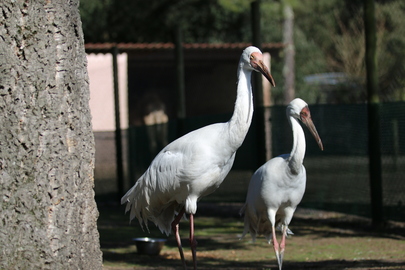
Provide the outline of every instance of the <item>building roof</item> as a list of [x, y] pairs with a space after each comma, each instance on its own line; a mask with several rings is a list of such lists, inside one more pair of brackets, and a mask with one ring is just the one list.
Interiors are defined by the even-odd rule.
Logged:
[[[116, 46], [120, 52], [142, 51], [165, 50], [173, 50], [175, 47], [174, 43], [86, 43], [85, 48], [87, 53], [107, 53], [111, 51]], [[251, 43], [184, 43], [182, 47], [186, 50], [241, 50], [246, 47], [251, 45]], [[263, 43], [261, 47], [263, 51], [277, 50], [281, 49], [285, 47], [285, 43]]]

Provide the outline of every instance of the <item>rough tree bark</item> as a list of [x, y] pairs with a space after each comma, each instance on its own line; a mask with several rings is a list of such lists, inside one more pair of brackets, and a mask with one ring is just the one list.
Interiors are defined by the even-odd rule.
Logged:
[[0, 202], [0, 269], [102, 269], [102, 259], [96, 222], [98, 215], [93, 193], [94, 142], [91, 126], [91, 118], [89, 108], [89, 92], [83, 36], [78, 8], [78, 0], [65, 1], [61, 0], [13, 0], [0, 3]]

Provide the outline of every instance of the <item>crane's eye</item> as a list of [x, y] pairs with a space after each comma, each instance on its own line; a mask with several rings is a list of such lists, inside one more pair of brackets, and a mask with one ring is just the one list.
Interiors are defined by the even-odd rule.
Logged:
[[300, 117], [302, 121], [304, 119], [310, 117], [310, 115], [307, 108], [304, 108], [300, 113]]
[[254, 55], [250, 55], [250, 59], [253, 60], [255, 59]]

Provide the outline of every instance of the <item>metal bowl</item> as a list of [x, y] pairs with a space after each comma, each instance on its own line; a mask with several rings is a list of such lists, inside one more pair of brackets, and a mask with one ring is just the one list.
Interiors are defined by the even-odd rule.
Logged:
[[133, 240], [135, 243], [139, 254], [154, 255], [159, 255], [160, 252], [164, 245], [166, 241], [166, 239], [152, 238], [147, 237], [143, 237], [141, 238], [134, 238]]

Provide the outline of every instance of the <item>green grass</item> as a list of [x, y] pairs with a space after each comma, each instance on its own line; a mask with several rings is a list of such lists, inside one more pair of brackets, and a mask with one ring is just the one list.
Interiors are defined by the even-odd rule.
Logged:
[[[328, 214], [317, 211], [302, 211], [298, 210], [290, 226], [295, 235], [287, 239], [287, 246], [283, 269], [398, 269], [405, 268], [404, 252], [405, 248], [405, 223], [396, 223], [380, 233], [371, 230], [369, 221], [363, 218], [354, 217], [336, 213]], [[129, 225], [129, 216], [124, 214], [124, 207], [100, 207], [100, 216], [98, 224], [101, 246], [104, 256], [104, 269], [163, 269], [181, 269], [181, 262], [179, 258], [177, 246], [173, 235], [166, 237], [153, 224], [149, 225], [150, 233], [141, 229], [136, 219]], [[203, 206], [195, 217], [195, 230], [198, 243], [197, 252], [199, 269], [276, 269], [276, 261], [272, 246], [262, 237], [257, 239], [256, 243], [252, 243], [248, 235], [240, 241], [239, 238], [243, 230], [243, 218], [237, 216], [237, 207], [231, 207], [225, 216], [222, 212], [213, 214], [211, 210], [204, 211]], [[140, 255], [136, 253], [136, 248], [131, 239], [142, 236], [167, 238], [166, 244], [159, 256]], [[187, 262], [191, 267], [191, 254], [188, 241], [189, 227], [188, 221], [182, 220], [180, 224], [180, 231]], [[219, 205], [218, 209], [227, 206]]]

